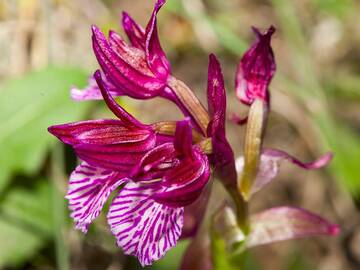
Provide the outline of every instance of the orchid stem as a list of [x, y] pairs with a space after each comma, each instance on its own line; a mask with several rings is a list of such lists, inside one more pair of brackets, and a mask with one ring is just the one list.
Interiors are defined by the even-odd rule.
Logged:
[[249, 215], [248, 207], [248, 203], [238, 191], [231, 189], [233, 190], [228, 190], [234, 201], [236, 208], [236, 212], [237, 222], [244, 235], [248, 234], [250, 230]]

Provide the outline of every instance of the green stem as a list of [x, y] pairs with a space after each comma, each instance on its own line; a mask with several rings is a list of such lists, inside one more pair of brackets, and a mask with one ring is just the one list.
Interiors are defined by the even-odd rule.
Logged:
[[52, 203], [54, 226], [54, 231], [55, 247], [56, 257], [57, 269], [62, 270], [70, 270], [69, 261], [69, 254], [68, 247], [65, 240], [66, 239], [65, 235], [66, 222], [65, 215], [66, 211], [66, 207], [62, 192], [60, 187], [64, 179], [63, 170], [64, 172], [64, 158], [63, 160], [64, 152], [62, 146], [57, 143], [53, 148], [51, 155], [51, 168], [52, 190]]
[[244, 200], [243, 196], [236, 190], [228, 190], [230, 194], [234, 201], [236, 208], [236, 212], [237, 222], [242, 232], [246, 235], [250, 232], [249, 212], [248, 209], [248, 202]]

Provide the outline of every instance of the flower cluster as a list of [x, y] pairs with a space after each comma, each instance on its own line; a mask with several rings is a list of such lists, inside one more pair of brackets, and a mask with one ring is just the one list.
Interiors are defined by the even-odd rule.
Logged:
[[[316, 169], [325, 165], [331, 160], [331, 154], [327, 154], [318, 160], [310, 163], [304, 163], [280, 150], [262, 148], [262, 140], [270, 106], [269, 83], [275, 72], [275, 62], [270, 43], [274, 28], [270, 27], [265, 34], [254, 28], [258, 39], [245, 54], [240, 62], [236, 76], [236, 94], [239, 100], [250, 107], [247, 122], [244, 156], [236, 160], [225, 133], [226, 111], [226, 93], [220, 64], [214, 55], [210, 55], [208, 71], [208, 110], [203, 106], [189, 87], [171, 74], [170, 64], [160, 44], [157, 29], [157, 14], [166, 0], [158, 0], [145, 30], [127, 14], [123, 13], [122, 25], [130, 43], [126, 42], [118, 33], [111, 30], [107, 38], [96, 25], [92, 27], [92, 42], [95, 55], [101, 68], [90, 78], [88, 86], [82, 90], [74, 88], [70, 91], [74, 100], [102, 99], [118, 119], [91, 120], [52, 126], [47, 130], [66, 144], [71, 145], [82, 163], [74, 170], [70, 177], [67, 197], [76, 228], [86, 233], [90, 224], [100, 213], [111, 193], [117, 192], [110, 204], [107, 219], [111, 230], [125, 254], [137, 256], [142, 265], [148, 265], [162, 257], [169, 249], [175, 246], [180, 237], [193, 235], [202, 218], [209, 194], [211, 174], [222, 182], [235, 202], [236, 214], [230, 209], [223, 209], [220, 215], [235, 215], [236, 225], [244, 236], [248, 247], [275, 241], [316, 234], [336, 234], [337, 227], [315, 215], [298, 208], [283, 207], [267, 210], [248, 219], [246, 208], [247, 202], [253, 194], [261, 189], [278, 174], [280, 162], [288, 161], [305, 169]], [[125, 95], [136, 99], [165, 98], [174, 103], [183, 113], [185, 119], [175, 122], [170, 121], [145, 124], [136, 119], [117, 103], [113, 97]], [[287, 234], [263, 237], [261, 227], [274, 218], [282, 221], [283, 226], [288, 226]], [[226, 229], [226, 218], [222, 222]], [[191, 218], [192, 225], [187, 225]]]

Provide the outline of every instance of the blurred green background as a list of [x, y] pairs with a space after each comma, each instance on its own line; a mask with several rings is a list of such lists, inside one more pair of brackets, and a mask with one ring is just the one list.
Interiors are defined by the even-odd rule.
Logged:
[[[302, 206], [320, 214], [341, 225], [343, 234], [336, 238], [319, 238], [286, 242], [254, 249], [239, 258], [234, 258], [228, 263], [221, 247], [216, 247], [217, 268], [222, 270], [233, 269], [284, 269], [288, 270], [309, 269], [327, 270], [360, 269], [360, 215], [360, 2], [356, 0], [170, 0], [159, 15], [160, 38], [172, 64], [173, 74], [184, 81], [205, 101], [207, 57], [210, 52], [216, 52], [222, 64], [228, 93], [228, 112], [246, 113], [243, 107], [234, 97], [234, 82], [235, 66], [254, 37], [249, 27], [253, 25], [263, 29], [272, 24], [278, 29], [272, 42], [279, 69], [271, 86], [272, 110], [265, 145], [283, 149], [307, 161], [330, 149], [336, 154], [329, 169], [315, 172], [304, 172], [284, 166], [279, 180], [255, 197], [250, 211], [255, 212], [268, 207], [285, 204]], [[64, 197], [68, 175], [75, 166], [77, 161], [71, 150], [59, 143], [46, 132], [49, 125], [88, 119], [112, 117], [101, 101], [77, 103], [68, 98], [71, 85], [85, 86], [88, 76], [98, 67], [91, 48], [90, 25], [95, 23], [104, 30], [113, 29], [120, 31], [120, 12], [126, 9], [140, 24], [145, 25], [151, 13], [153, 1], [143, 0], [0, 0], [0, 249], [0, 269], [141, 269], [134, 258], [124, 257], [108, 230], [104, 216], [100, 216], [86, 237], [73, 229]], [[120, 102], [145, 122], [181, 117], [179, 112], [164, 100], [157, 99], [143, 102], [123, 98]], [[148, 270], [176, 270], [188, 242], [184, 241]], [[242, 153], [243, 129], [228, 122], [228, 135], [237, 155]]]

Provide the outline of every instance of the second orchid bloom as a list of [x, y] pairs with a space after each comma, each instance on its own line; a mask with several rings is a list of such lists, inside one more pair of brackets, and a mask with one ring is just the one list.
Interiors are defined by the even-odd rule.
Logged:
[[[180, 237], [194, 236], [202, 220], [213, 179], [218, 180], [224, 185], [229, 194], [225, 208], [219, 209], [219, 215], [226, 218], [211, 220], [220, 223], [225, 239], [227, 226], [234, 226], [241, 235], [236, 241], [242, 241], [245, 248], [281, 240], [320, 234], [335, 235], [338, 231], [338, 227], [303, 209], [284, 206], [266, 210], [253, 216], [249, 215], [247, 209], [248, 202], [252, 195], [274, 179], [278, 172], [280, 163], [287, 161], [305, 169], [315, 169], [325, 166], [332, 159], [330, 153], [313, 162], [304, 163], [282, 151], [261, 147], [270, 106], [269, 84], [276, 68], [270, 40], [276, 28], [271, 27], [263, 34], [254, 27], [257, 40], [244, 55], [239, 64], [236, 76], [236, 95], [241, 102], [249, 106], [243, 157], [236, 159], [225, 133], [226, 111], [226, 93], [220, 65], [214, 54], [209, 56], [207, 96], [209, 105], [207, 111], [190, 88], [171, 74], [170, 64], [159, 42], [156, 17], [165, 0], [158, 0], [145, 30], [127, 14], [123, 13], [122, 25], [130, 43], [126, 43], [120, 35], [111, 30], [107, 39], [97, 26], [92, 27], [92, 42], [95, 55], [101, 68], [90, 79], [89, 86], [85, 90], [71, 89], [72, 97], [77, 100], [102, 99], [118, 119], [94, 120], [51, 126], [48, 131], [66, 144], [71, 145], [82, 163], [70, 175], [67, 197], [76, 228], [86, 233], [89, 226], [99, 214], [112, 193], [116, 193], [110, 205], [107, 218], [110, 229], [125, 254], [136, 256], [142, 265], [148, 265], [159, 259], [171, 248], [175, 246]], [[127, 112], [115, 101], [114, 97], [124, 95], [137, 99], [148, 99], [159, 96], [171, 100], [184, 115], [184, 119], [176, 122], [168, 121], [149, 124], [142, 123]], [[200, 214], [193, 215], [194, 208]], [[279, 232], [283, 228], [286, 235]], [[272, 230], [273, 234], [263, 234]], [[235, 224], [226, 224], [229, 220]]]

